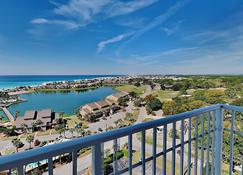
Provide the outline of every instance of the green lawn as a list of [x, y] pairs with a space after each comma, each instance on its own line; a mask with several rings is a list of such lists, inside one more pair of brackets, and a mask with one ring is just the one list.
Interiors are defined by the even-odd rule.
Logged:
[[119, 91], [132, 92], [133, 91], [138, 94], [143, 94], [145, 92], [146, 88], [144, 85], [142, 85], [138, 87], [137, 87], [133, 85], [120, 85], [122, 86], [118, 86], [114, 88]]
[[77, 91], [85, 91], [93, 89], [95, 89], [98, 87], [88, 87], [86, 88], [67, 88], [53, 89], [43, 89], [31, 90], [30, 92], [34, 93], [38, 93], [38, 92], [42, 93], [55, 92], [62, 92]]
[[70, 115], [64, 114], [62, 117], [62, 118], [67, 119], [67, 124], [69, 128], [74, 128], [75, 126], [75, 124], [77, 124], [81, 122], [81, 120], [75, 115]]
[[179, 95], [179, 91], [165, 90], [158, 90], [154, 92], [153, 91], [153, 95], [157, 97], [161, 102], [168, 100], [170, 100], [178, 95]]

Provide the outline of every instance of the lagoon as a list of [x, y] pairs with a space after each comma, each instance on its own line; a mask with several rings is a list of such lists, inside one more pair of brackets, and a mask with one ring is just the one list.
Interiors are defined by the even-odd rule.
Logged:
[[[20, 117], [24, 115], [25, 111], [30, 110], [38, 110], [50, 108], [54, 111], [57, 112], [64, 112], [68, 114], [72, 114], [82, 105], [100, 100], [104, 99], [107, 96], [112, 94], [116, 92], [113, 88], [109, 87], [101, 87], [93, 90], [81, 91], [74, 91], [62, 92], [58, 91], [52, 92], [42, 92], [26, 94], [20, 95], [20, 97], [27, 100], [27, 102], [23, 102], [18, 104], [11, 105], [8, 109], [13, 114], [17, 111], [21, 112], [20, 113]], [[0, 115], [3, 115], [1, 110]]]

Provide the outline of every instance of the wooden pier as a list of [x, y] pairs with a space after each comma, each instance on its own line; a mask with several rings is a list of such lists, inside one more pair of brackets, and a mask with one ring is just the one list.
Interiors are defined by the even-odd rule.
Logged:
[[5, 114], [9, 120], [10, 122], [14, 122], [15, 120], [14, 116], [12, 115], [6, 107], [2, 107], [2, 109]]

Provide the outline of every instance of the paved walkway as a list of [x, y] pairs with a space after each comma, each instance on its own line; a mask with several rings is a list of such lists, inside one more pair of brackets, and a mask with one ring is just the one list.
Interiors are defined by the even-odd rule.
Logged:
[[135, 124], [142, 122], [145, 118], [145, 117], [149, 116], [147, 114], [146, 108], [145, 107], [141, 107], [139, 113], [137, 121], [136, 120]]

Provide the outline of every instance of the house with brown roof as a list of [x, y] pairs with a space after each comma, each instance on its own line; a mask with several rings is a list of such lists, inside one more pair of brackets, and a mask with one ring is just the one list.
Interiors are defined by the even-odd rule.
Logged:
[[94, 103], [100, 108], [106, 108], [110, 106], [110, 105], [107, 101], [103, 100], [101, 100]]
[[91, 116], [95, 119], [100, 118], [98, 117], [103, 117], [108, 116], [113, 113], [117, 110], [120, 109], [118, 105], [115, 105], [115, 103], [109, 100], [102, 100], [92, 103], [90, 103], [80, 107], [80, 114], [82, 117], [82, 118], [86, 119]]
[[24, 125], [26, 129], [33, 129], [33, 124], [37, 122], [37, 121], [41, 121], [42, 124], [37, 127], [41, 127], [43, 129], [47, 129], [52, 128], [52, 126], [56, 124], [55, 120], [59, 118], [59, 113], [56, 113], [54, 112], [50, 109], [45, 109], [43, 110], [37, 111], [33, 110], [29, 111], [26, 111], [23, 117], [17, 117], [14, 123], [15, 128], [18, 129], [23, 129], [23, 127]]
[[36, 119], [37, 111], [33, 110], [29, 111], [26, 111], [23, 117], [25, 121], [26, 120], [32, 120]]
[[122, 91], [108, 96], [107, 95], [106, 100], [108, 100], [112, 102], [117, 103], [119, 98], [128, 96], [129, 94], [126, 92]]

